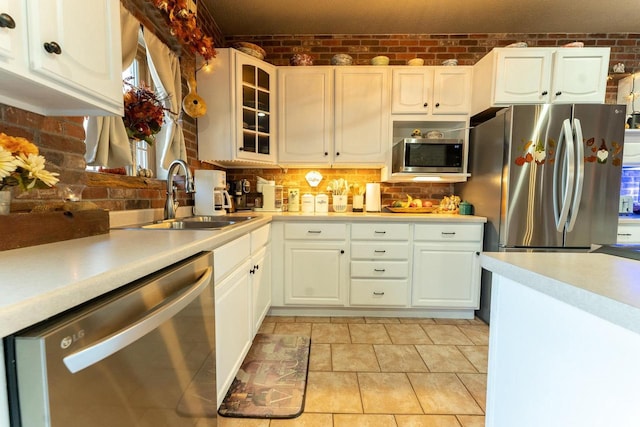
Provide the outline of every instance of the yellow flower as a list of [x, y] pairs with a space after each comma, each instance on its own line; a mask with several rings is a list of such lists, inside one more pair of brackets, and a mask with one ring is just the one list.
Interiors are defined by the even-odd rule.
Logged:
[[59, 174], [49, 172], [44, 169], [45, 165], [45, 157], [38, 155], [30, 154], [27, 156], [21, 153], [17, 159], [18, 163], [18, 166], [28, 172], [27, 179], [32, 181], [27, 185], [27, 189], [33, 189], [38, 180], [43, 181], [47, 186], [51, 186], [60, 181], [55, 177]]
[[11, 152], [6, 150], [0, 145], [0, 179], [10, 176], [17, 168], [17, 163], [16, 159]]
[[27, 155], [32, 154], [36, 155], [39, 154], [38, 147], [26, 139], [21, 137], [16, 137], [7, 135], [3, 133], [0, 133], [0, 146], [13, 154], [18, 154], [22, 153]]

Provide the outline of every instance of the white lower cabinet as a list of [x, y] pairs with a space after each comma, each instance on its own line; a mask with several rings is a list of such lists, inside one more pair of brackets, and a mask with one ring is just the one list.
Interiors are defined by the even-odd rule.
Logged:
[[481, 268], [479, 262], [479, 255], [482, 248], [483, 224], [421, 224], [415, 226], [414, 237], [412, 287], [412, 306], [436, 308], [478, 308], [480, 289], [480, 278]]
[[311, 222], [307, 223], [284, 223], [284, 304], [335, 306], [342, 306], [347, 305], [348, 261], [347, 223], [324, 223]]
[[250, 272], [252, 295], [252, 315], [253, 335], [255, 336], [271, 305], [271, 258], [270, 237], [271, 225], [267, 224], [251, 233], [251, 253]]

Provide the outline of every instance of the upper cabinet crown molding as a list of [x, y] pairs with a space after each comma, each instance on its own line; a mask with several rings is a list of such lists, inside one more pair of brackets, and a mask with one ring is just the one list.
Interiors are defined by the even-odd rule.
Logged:
[[2, 83], [0, 90], [0, 102], [40, 114], [74, 116], [91, 115], [123, 115], [120, 20], [120, 3], [116, 0], [102, 0], [90, 2], [73, 2], [62, 0], [51, 0], [40, 2], [21, 0], [0, 0], [0, 12], [10, 16], [15, 25], [0, 28], [0, 76]]

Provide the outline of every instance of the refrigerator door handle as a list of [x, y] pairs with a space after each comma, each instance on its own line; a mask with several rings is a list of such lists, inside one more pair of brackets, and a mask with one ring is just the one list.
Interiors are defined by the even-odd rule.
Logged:
[[[573, 134], [570, 119], [565, 119], [562, 126], [556, 152], [556, 162], [554, 163], [553, 182], [553, 200], [554, 212], [556, 223], [556, 231], [563, 232], [567, 221], [570, 205], [569, 200], [571, 200], [573, 195], [575, 172], [575, 156], [573, 139]], [[567, 146], [563, 162], [558, 161], [563, 153], [563, 145]], [[564, 191], [558, 195], [561, 185], [564, 185]], [[563, 163], [564, 170], [560, 173], [560, 163]], [[562, 197], [562, 207], [559, 206], [559, 197]], [[560, 182], [561, 178], [563, 182]]]
[[573, 124], [574, 137], [576, 152], [576, 160], [577, 162], [575, 172], [575, 185], [572, 204], [571, 204], [569, 222], [567, 227], [567, 231], [570, 232], [573, 230], [578, 214], [581, 201], [584, 179], [584, 151], [582, 127], [579, 119], [575, 118]]

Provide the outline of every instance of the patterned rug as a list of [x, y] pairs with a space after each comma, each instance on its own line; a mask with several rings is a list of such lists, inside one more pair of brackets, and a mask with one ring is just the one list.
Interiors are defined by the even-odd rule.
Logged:
[[298, 416], [303, 412], [307, 378], [310, 347], [310, 338], [292, 335], [258, 334], [255, 339], [227, 394], [218, 411], [220, 415], [227, 417], [264, 418], [293, 418]]

